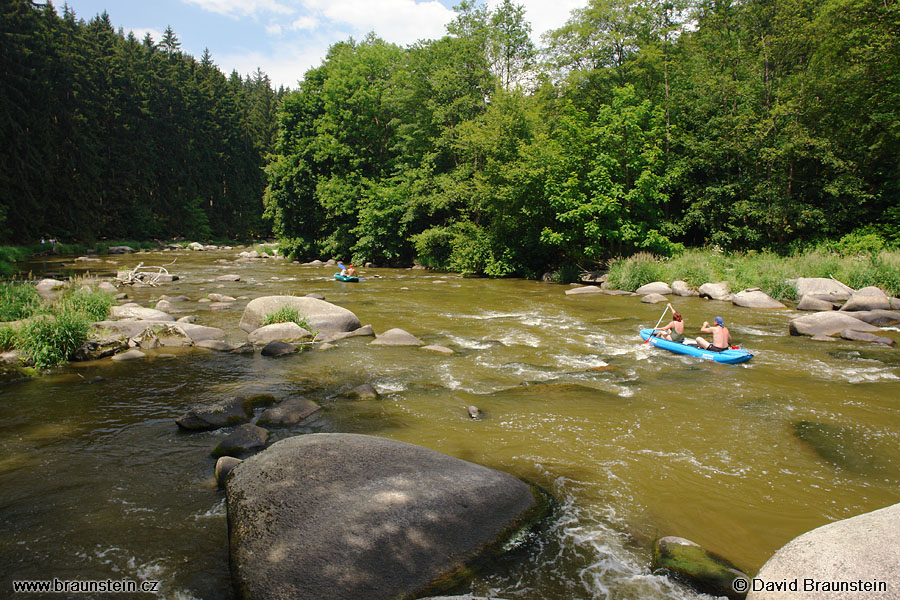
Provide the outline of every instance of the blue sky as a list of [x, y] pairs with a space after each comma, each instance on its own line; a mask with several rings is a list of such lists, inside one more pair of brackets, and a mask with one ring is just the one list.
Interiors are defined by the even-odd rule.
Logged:
[[[134, 31], [140, 39], [148, 31], [157, 42], [167, 25], [171, 25], [182, 44], [182, 50], [199, 58], [204, 48], [208, 47], [217, 66], [227, 75], [236, 68], [243, 76], [253, 72], [259, 67], [270, 76], [275, 86], [295, 87], [305, 71], [320, 64], [329, 46], [352, 36], [358, 40], [371, 30], [385, 40], [405, 46], [418, 40], [438, 38], [445, 33], [445, 26], [454, 16], [452, 8], [459, 0], [66, 0], [77, 17], [87, 20], [106, 9], [114, 26]], [[568, 19], [571, 9], [586, 5], [586, 0], [518, 0], [517, 4], [524, 5], [536, 44], [544, 31], [561, 26]], [[488, 0], [488, 6], [495, 6], [500, 0]], [[57, 7], [60, 11], [64, 0], [58, 0]]]

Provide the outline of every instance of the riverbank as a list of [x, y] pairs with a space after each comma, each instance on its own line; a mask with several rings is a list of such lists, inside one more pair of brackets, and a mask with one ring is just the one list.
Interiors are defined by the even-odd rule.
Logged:
[[796, 255], [782, 256], [771, 253], [724, 253], [713, 250], [693, 249], [671, 258], [662, 258], [646, 253], [611, 261], [608, 266], [607, 283], [610, 288], [634, 291], [651, 282], [681, 280], [696, 288], [707, 282], [727, 282], [732, 290], [759, 288], [777, 301], [797, 300], [796, 289], [791, 281], [800, 278], [834, 278], [855, 289], [872, 286], [879, 287], [891, 296], [900, 296], [900, 251], [882, 250], [859, 253], [852, 253], [823, 249], [812, 249]]

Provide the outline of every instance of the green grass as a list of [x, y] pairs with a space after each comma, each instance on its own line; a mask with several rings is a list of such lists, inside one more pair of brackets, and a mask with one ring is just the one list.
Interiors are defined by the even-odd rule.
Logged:
[[309, 323], [305, 317], [295, 308], [285, 306], [271, 313], [267, 313], [262, 320], [262, 326], [280, 323], [287, 323], [291, 322], [295, 323], [302, 328], [308, 331], [312, 331]]
[[[668, 259], [642, 253], [626, 258], [615, 259], [608, 264], [608, 280], [611, 287], [631, 291], [653, 281], [671, 282], [680, 278], [696, 288], [704, 283], [726, 281], [733, 292], [749, 288], [758, 288], [777, 300], [796, 300], [795, 286], [788, 280], [804, 277], [834, 278], [856, 289], [869, 286], [879, 287], [891, 296], [900, 297], [900, 251], [883, 250], [859, 253], [855, 252], [839, 252], [820, 246], [794, 255], [782, 256], [769, 252], [754, 252], [725, 254], [714, 250], [700, 249], [689, 250], [676, 257]], [[852, 248], [857, 249], [862, 244], [852, 244]]]
[[30, 319], [16, 330], [8, 326], [0, 326], [0, 346], [3, 350], [16, 349], [28, 361], [40, 369], [52, 367], [65, 363], [86, 340], [90, 323], [106, 318], [113, 303], [111, 295], [72, 283], [55, 301], [43, 301], [33, 286], [26, 284], [0, 283], [0, 309], [7, 320]]
[[6, 322], [19, 320], [27, 318], [42, 310], [41, 299], [35, 287], [29, 284], [9, 282], [10, 283], [0, 283], [0, 321]]

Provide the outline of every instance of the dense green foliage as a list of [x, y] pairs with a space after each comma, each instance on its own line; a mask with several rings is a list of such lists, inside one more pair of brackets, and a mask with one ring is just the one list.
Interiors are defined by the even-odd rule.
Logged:
[[0, 322], [14, 321], [27, 318], [40, 311], [42, 305], [40, 296], [34, 286], [27, 284], [8, 283], [0, 282]]
[[[547, 36], [543, 64], [537, 64], [521, 8], [506, 0], [493, 10], [463, 1], [445, 37], [401, 49], [374, 37], [334, 45], [326, 59], [283, 102], [275, 153], [267, 168], [266, 211], [285, 247], [300, 256], [326, 255], [385, 264], [417, 261], [466, 273], [535, 275], [552, 267], [563, 280], [567, 269], [641, 251], [675, 257], [687, 246], [717, 246], [725, 250], [785, 252], [852, 233], [862, 246], [896, 243], [900, 238], [900, 12], [897, 2], [872, 3], [864, 0], [694, 1], [590, 0], [585, 8], [574, 11], [566, 25]], [[693, 278], [709, 267], [696, 266]]]
[[[472, 0], [462, 0], [444, 37], [401, 48], [374, 36], [336, 43], [319, 66], [308, 71], [296, 91], [274, 93], [265, 74], [224, 77], [207, 53], [198, 61], [181, 53], [171, 28], [158, 44], [115, 32], [105, 13], [87, 22], [25, 0], [0, 0], [0, 195], [0, 239], [32, 243], [44, 234], [80, 241], [99, 237], [232, 236], [275, 231], [281, 248], [299, 258], [330, 257], [381, 264], [420, 264], [472, 274], [537, 276], [552, 269], [559, 281], [608, 259], [644, 252], [677, 258], [687, 246], [786, 255], [835, 240], [829, 251], [891, 249], [900, 241], [900, 3], [855, 0], [590, 0], [536, 50], [522, 6], [504, 0], [491, 9]], [[687, 257], [694, 279], [715, 267]]]
[[838, 253], [826, 248], [815, 248], [794, 255], [782, 256], [769, 252], [728, 253], [704, 250], [691, 250], [672, 258], [662, 258], [646, 253], [638, 253], [628, 258], [611, 261], [607, 281], [612, 288], [633, 291], [646, 284], [657, 281], [670, 282], [681, 279], [695, 288], [707, 282], [728, 282], [731, 290], [740, 290], [757, 287], [778, 300], [796, 300], [796, 290], [789, 280], [801, 277], [834, 278], [856, 289], [875, 285], [896, 297], [900, 297], [900, 251], [858, 252], [849, 251]]
[[267, 233], [267, 226], [261, 221], [264, 157], [272, 142], [277, 96], [263, 72], [243, 80], [236, 72], [227, 78], [216, 68], [207, 52], [199, 61], [179, 51], [177, 38], [170, 28], [160, 43], [115, 31], [106, 12], [85, 23], [65, 7], [61, 17], [50, 2], [39, 6], [25, 0], [0, 0], [0, 61], [3, 83], [0, 87], [0, 239], [29, 244], [43, 237], [68, 241], [127, 237], [140, 240], [181, 235], [197, 238], [242, 236]]

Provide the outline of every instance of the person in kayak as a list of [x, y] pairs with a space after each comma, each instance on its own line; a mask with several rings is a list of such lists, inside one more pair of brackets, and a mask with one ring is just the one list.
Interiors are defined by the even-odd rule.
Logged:
[[684, 331], [685, 325], [682, 316], [679, 312], [675, 311], [671, 304], [667, 304], [668, 308], [672, 310], [673, 314], [673, 320], [663, 327], [654, 330], [652, 335], [677, 343], [682, 343], [684, 339]]
[[711, 333], [713, 339], [712, 343], [707, 342], [703, 337], [697, 337], [696, 340], [700, 348], [715, 352], [721, 352], [730, 348], [732, 340], [729, 330], [725, 327], [723, 318], [717, 315], [714, 320], [714, 325], [711, 327], [707, 321], [704, 322], [700, 332], [705, 333]]

